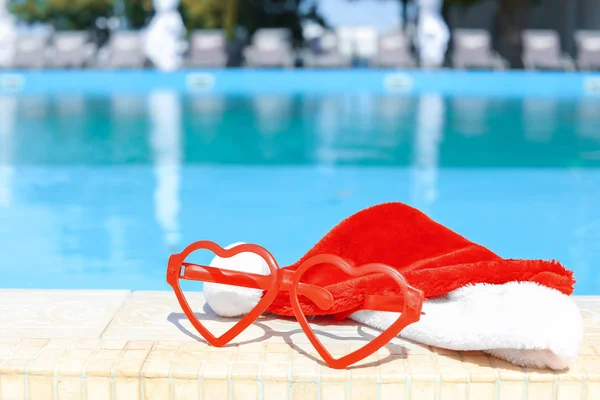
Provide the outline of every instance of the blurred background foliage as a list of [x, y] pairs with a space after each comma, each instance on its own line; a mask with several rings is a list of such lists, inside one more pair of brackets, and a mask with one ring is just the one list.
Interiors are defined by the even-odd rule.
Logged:
[[20, 20], [31, 23], [47, 23], [51, 25], [56, 29], [65, 30], [75, 30], [88, 29], [94, 26], [96, 20], [100, 17], [109, 17], [112, 13], [114, 0], [12, 0], [9, 4], [10, 9]]

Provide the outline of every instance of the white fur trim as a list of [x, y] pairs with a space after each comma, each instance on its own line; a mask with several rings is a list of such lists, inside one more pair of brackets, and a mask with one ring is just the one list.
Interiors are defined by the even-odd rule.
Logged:
[[[418, 322], [410, 325], [401, 332], [401, 337], [424, 344], [452, 350], [480, 350], [518, 365], [539, 368], [547, 367], [557, 370], [566, 369], [576, 357], [583, 335], [583, 326], [580, 311], [571, 298], [555, 290], [529, 282], [512, 282], [502, 285], [478, 284], [457, 289], [445, 297], [425, 301], [423, 308], [425, 313]], [[209, 305], [218, 315], [232, 317], [245, 315], [257, 304], [263, 294], [260, 290], [235, 287], [211, 283], [204, 283], [204, 294]], [[214, 258], [210, 266], [268, 275], [269, 271], [267, 264], [256, 254], [242, 253], [228, 259]], [[378, 329], [386, 329], [397, 317], [396, 313], [369, 311], [360, 311], [350, 316], [353, 320]], [[234, 243], [230, 248], [241, 243]]]
[[[425, 301], [423, 308], [424, 314], [418, 322], [410, 325], [401, 332], [401, 337], [428, 345], [454, 350], [480, 350], [518, 365], [539, 368], [547, 367], [557, 370], [567, 369], [577, 356], [579, 347], [583, 336], [583, 325], [580, 311], [571, 298], [555, 290], [530, 282], [512, 282], [502, 285], [480, 284], [464, 287], [449, 293], [447, 297]], [[369, 326], [380, 329], [385, 329], [397, 318], [397, 314], [393, 313], [370, 311], [359, 311], [349, 318]]]
[[[207, 282], [203, 285], [203, 291], [206, 301], [209, 306], [216, 314], [226, 317], [236, 317], [244, 315], [251, 311], [261, 299], [263, 291], [258, 289], [244, 288]], [[270, 271], [266, 261], [256, 254], [244, 252], [229, 258], [221, 258], [217, 256], [211, 261], [210, 266], [225, 269], [245, 272], [249, 272], [264, 275], [269, 275]], [[239, 242], [226, 247], [229, 249], [243, 243]]]

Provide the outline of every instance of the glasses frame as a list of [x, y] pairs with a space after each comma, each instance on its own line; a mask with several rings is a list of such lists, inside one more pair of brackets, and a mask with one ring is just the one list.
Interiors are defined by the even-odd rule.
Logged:
[[[166, 279], [173, 290], [184, 313], [201, 336], [212, 346], [223, 347], [229, 343], [262, 315], [273, 302], [280, 291], [288, 291], [294, 315], [311, 343], [326, 363], [333, 368], [342, 369], [367, 357], [385, 345], [400, 333], [406, 326], [419, 320], [424, 297], [422, 291], [409, 285], [399, 272], [388, 265], [375, 263], [354, 267], [341, 257], [329, 254], [321, 254], [311, 257], [305, 261], [295, 270], [280, 268], [272, 254], [263, 247], [253, 244], [242, 244], [226, 249], [212, 241], [202, 240], [190, 244], [180, 253], [169, 256]], [[333, 296], [327, 289], [299, 281], [307, 270], [319, 264], [328, 264], [336, 267], [351, 276], [356, 277], [372, 274], [386, 274], [400, 287], [401, 296], [366, 295], [361, 310], [390, 311], [400, 313], [398, 319], [379, 335], [364, 346], [340, 358], [334, 358], [318, 339], [301, 307], [299, 296], [305, 296], [325, 313], [333, 306], [334, 300]], [[197, 318], [186, 299], [180, 285], [180, 279], [216, 283], [263, 290], [263, 296], [254, 308], [240, 319], [234, 326], [220, 336], [213, 335]], [[270, 274], [262, 275], [218, 268], [185, 262], [186, 258], [192, 253], [199, 250], [207, 250], [222, 258], [230, 258], [241, 253], [252, 253], [261, 257], [267, 264]]]

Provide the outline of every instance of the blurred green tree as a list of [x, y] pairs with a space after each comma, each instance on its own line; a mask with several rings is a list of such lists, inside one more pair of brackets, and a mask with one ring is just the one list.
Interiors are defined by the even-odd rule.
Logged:
[[93, 27], [97, 18], [111, 15], [113, 8], [113, 0], [47, 0], [43, 1], [35, 0], [13, 0], [9, 2], [10, 11], [20, 19], [30, 23], [39, 22], [51, 24], [54, 28], [62, 30], [77, 30], [88, 29]]

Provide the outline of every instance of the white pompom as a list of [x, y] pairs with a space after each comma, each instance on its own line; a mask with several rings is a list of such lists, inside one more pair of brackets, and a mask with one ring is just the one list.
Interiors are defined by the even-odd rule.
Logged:
[[[203, 291], [206, 301], [209, 306], [217, 315], [225, 317], [236, 317], [244, 315], [251, 311], [261, 299], [263, 291], [259, 289], [253, 289], [206, 282], [204, 284]], [[253, 253], [241, 253], [229, 258], [221, 258], [217, 256], [211, 261], [210, 266], [225, 269], [258, 274], [263, 275], [269, 275], [270, 271], [268, 266], [264, 259]], [[229, 249], [244, 243], [239, 242], [225, 247]]]

